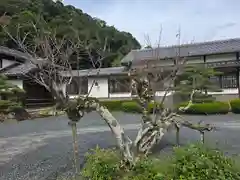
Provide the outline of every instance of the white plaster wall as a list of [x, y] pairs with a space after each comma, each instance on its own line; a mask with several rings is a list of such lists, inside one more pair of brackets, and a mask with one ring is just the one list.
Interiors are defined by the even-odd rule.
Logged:
[[[108, 78], [106, 77], [99, 77], [93, 78], [95, 77], [89, 77], [88, 80], [88, 93], [91, 89], [90, 95], [91, 97], [106, 98], [108, 97]], [[93, 85], [93, 88], [92, 85], [94, 81], [98, 83], [98, 86]], [[92, 90], [91, 88], [92, 86]]]
[[224, 54], [210, 55], [206, 56], [206, 62], [214, 62], [223, 61], [232, 60], [236, 60], [236, 54], [234, 53], [227, 53], [229, 54]]
[[14, 61], [3, 59], [2, 60], [2, 68], [4, 68], [13, 64], [14, 62]]
[[10, 84], [16, 85], [20, 88], [23, 89], [23, 80], [7, 80], [7, 82], [12, 83]]

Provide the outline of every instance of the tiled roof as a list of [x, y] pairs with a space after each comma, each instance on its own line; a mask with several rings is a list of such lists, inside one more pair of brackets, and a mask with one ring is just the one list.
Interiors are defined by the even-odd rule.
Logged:
[[184, 57], [188, 56], [207, 55], [212, 54], [227, 53], [240, 51], [240, 38], [234, 38], [236, 39], [219, 40], [215, 41], [203, 42], [199, 43], [185, 44], [178, 46], [172, 46], [162, 47], [147, 49], [137, 50], [133, 50], [127, 55], [122, 59], [122, 63], [124, 63], [134, 61], [148, 60], [155, 59], [159, 59], [172, 58], [176, 57], [177, 53], [180, 48], [180, 56]]
[[62, 72], [62, 75], [65, 76], [72, 76], [70, 75], [76, 76], [93, 76], [100, 75], [98, 76], [112, 75], [116, 75], [127, 74], [127, 70], [126, 72], [125, 67], [112, 67], [110, 68], [105, 68], [95, 69], [79, 70], [74, 70], [70, 73], [65, 71], [66, 72]]
[[6, 69], [6, 70], [2, 72], [4, 75], [9, 76], [15, 76], [24, 75], [33, 70], [36, 66], [29, 61], [27, 61], [21, 64], [16, 64], [14, 67]]
[[11, 56], [17, 59], [18, 60], [22, 60], [24, 61], [30, 58], [30, 56], [29, 56], [25, 53], [18, 51], [14, 49], [11, 49], [6, 47], [0, 46], [0, 54], [5, 54], [3, 55]]

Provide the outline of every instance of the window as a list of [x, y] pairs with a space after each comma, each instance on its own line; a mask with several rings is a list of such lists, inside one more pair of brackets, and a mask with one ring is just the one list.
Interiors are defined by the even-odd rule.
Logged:
[[67, 90], [68, 94], [76, 95], [77, 94], [87, 94], [88, 92], [88, 81], [86, 77], [74, 77], [71, 82], [69, 86], [67, 86]]
[[131, 92], [131, 88], [130, 79], [127, 77], [110, 77], [109, 81], [110, 89], [110, 93], [116, 93]]
[[214, 85], [220, 88], [221, 88], [221, 84], [220, 77], [218, 76], [211, 76], [210, 78], [210, 82]]
[[236, 75], [223, 75], [221, 80], [222, 86], [222, 88], [236, 88], [237, 86], [237, 80]]

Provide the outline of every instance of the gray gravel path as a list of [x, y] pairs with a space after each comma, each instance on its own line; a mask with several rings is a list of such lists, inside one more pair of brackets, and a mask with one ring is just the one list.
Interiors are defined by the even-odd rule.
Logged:
[[[71, 175], [72, 165], [72, 143], [70, 127], [68, 127], [66, 118], [62, 116], [57, 118], [52, 117], [33, 121], [25, 121], [17, 123], [8, 123], [0, 124], [0, 180], [50, 180], [55, 178], [60, 175]], [[231, 154], [240, 154], [240, 115], [231, 115], [211, 116], [186, 116], [186, 118], [194, 122], [203, 121], [214, 124], [219, 129], [215, 132], [211, 132], [207, 134], [207, 143], [214, 146], [215, 144], [225, 152]], [[114, 146], [115, 142], [108, 128], [96, 113], [91, 113], [84, 117], [80, 123], [78, 123], [78, 142], [80, 150], [80, 161], [83, 165], [83, 156], [89, 149], [94, 148], [97, 144], [101, 147], [105, 148]], [[120, 113], [114, 113], [115, 117], [117, 117], [130, 137], [135, 137], [137, 125], [139, 122], [139, 116]], [[189, 142], [194, 142], [199, 140], [199, 135], [197, 132], [187, 129], [183, 129], [181, 132], [181, 143], [185, 144]], [[163, 151], [169, 151], [175, 144], [174, 132], [167, 134], [160, 145]]]

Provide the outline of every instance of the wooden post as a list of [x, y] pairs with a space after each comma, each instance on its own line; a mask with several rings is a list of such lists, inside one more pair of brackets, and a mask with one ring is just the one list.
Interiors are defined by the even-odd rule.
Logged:
[[176, 130], [176, 142], [179, 147], [180, 144], [180, 128], [176, 125], [175, 124]]
[[204, 144], [205, 139], [204, 134], [205, 133], [200, 131], [201, 138], [201, 142]]

